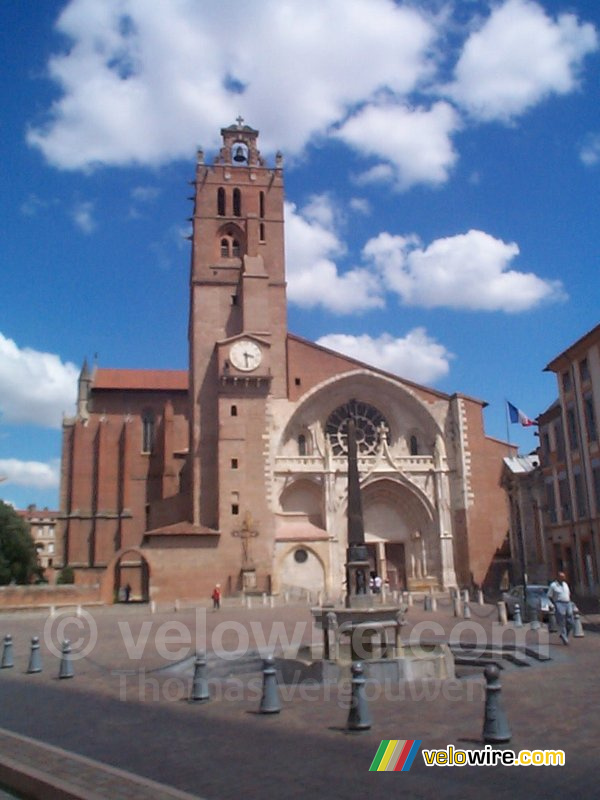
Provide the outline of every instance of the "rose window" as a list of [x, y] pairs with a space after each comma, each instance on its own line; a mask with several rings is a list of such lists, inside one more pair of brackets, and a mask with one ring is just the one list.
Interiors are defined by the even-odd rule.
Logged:
[[382, 432], [389, 430], [389, 426], [383, 415], [374, 407], [366, 403], [355, 401], [351, 401], [333, 410], [327, 421], [325, 431], [331, 443], [333, 454], [337, 456], [347, 452], [347, 429], [348, 421], [351, 416], [355, 419], [357, 447], [359, 453], [366, 455], [373, 454], [377, 449]]

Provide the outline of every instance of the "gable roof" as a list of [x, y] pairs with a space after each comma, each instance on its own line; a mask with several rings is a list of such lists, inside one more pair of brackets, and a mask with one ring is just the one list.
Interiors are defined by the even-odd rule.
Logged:
[[96, 368], [93, 375], [92, 386], [93, 390], [131, 390], [154, 391], [188, 391], [188, 370], [153, 370], [131, 369], [116, 369]]

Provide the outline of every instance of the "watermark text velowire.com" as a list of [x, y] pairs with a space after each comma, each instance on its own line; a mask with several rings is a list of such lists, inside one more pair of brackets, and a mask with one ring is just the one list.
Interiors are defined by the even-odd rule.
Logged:
[[[205, 650], [224, 660], [235, 661], [257, 651], [261, 654], [283, 652], [289, 657], [296, 657], [303, 645], [312, 641], [314, 632], [312, 624], [306, 620], [296, 621], [292, 629], [282, 621], [250, 621], [222, 620], [209, 631], [207, 609], [199, 608], [195, 610], [193, 624], [173, 619], [159, 623], [153, 620], [144, 620], [139, 626], [128, 619], [117, 621], [126, 656], [133, 662], [140, 661], [149, 655], [157, 655], [166, 661], [176, 662], [192, 656], [198, 650]], [[432, 641], [461, 643], [464, 651], [477, 658], [492, 648], [525, 648], [527, 628], [515, 628], [494, 623], [487, 629], [475, 620], [465, 620], [455, 623], [448, 633], [441, 624], [435, 621], [422, 621], [413, 626], [407, 634], [402, 636], [403, 646], [408, 647], [414, 656], [427, 655]], [[92, 654], [98, 642], [98, 629], [93, 616], [83, 608], [76, 613], [65, 611], [49, 616], [44, 627], [43, 640], [47, 648], [55, 655], [60, 656], [62, 642], [68, 638], [71, 643], [72, 660], [80, 659]], [[352, 646], [359, 658], [370, 658], [371, 647], [363, 642], [360, 629], [356, 629], [352, 635]], [[549, 640], [541, 636], [536, 643], [541, 655], [549, 655]]]

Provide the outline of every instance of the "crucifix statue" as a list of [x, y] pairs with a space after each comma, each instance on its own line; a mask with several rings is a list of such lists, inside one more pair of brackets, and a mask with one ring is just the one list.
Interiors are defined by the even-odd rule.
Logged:
[[241, 539], [242, 549], [242, 570], [246, 570], [253, 569], [253, 562], [250, 553], [250, 539], [259, 536], [259, 531], [253, 528], [252, 518], [249, 511], [245, 513], [241, 529], [232, 531], [232, 535]]

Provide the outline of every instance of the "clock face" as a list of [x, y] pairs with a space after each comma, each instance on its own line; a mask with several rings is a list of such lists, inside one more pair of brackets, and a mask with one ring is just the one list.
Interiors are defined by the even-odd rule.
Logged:
[[262, 358], [262, 353], [260, 348], [255, 342], [248, 340], [239, 340], [231, 346], [229, 355], [230, 360], [234, 367], [242, 371], [251, 371], [255, 369], [260, 365]]

